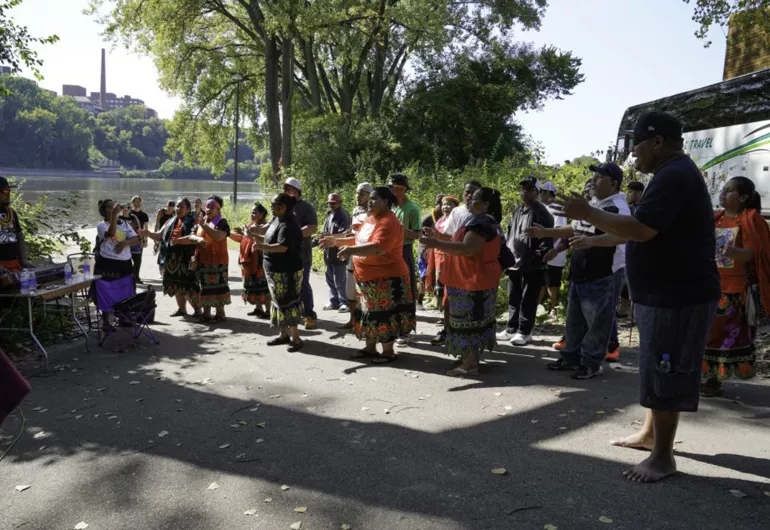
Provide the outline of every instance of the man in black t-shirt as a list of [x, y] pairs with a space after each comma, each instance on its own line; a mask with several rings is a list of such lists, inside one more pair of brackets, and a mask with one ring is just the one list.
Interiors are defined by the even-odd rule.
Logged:
[[[134, 272], [136, 282], [140, 284], [143, 283], [140, 278], [140, 272], [142, 260], [143, 250], [147, 245], [147, 238], [142, 238], [141, 244], [131, 247]], [[149, 217], [142, 209], [142, 198], [139, 196], [134, 196], [131, 201], [132, 209], [131, 213], [135, 216], [141, 229], [146, 230], [149, 224]]]
[[676, 472], [673, 448], [680, 412], [698, 410], [701, 365], [707, 337], [720, 295], [720, 281], [715, 262], [714, 218], [710, 196], [698, 166], [683, 152], [682, 125], [674, 116], [661, 112], [648, 112], [639, 117], [632, 132], [637, 170], [654, 174], [632, 216], [613, 214], [592, 208], [584, 199], [573, 196], [562, 201], [564, 212], [570, 218], [586, 220], [606, 232], [628, 241], [626, 257], [628, 280], [640, 334], [640, 403], [649, 410], [641, 432], [612, 444], [617, 446], [650, 449], [651, 456], [624, 474], [629, 480], [643, 482], [657, 481]]
[[17, 186], [10, 184], [6, 178], [0, 176], [0, 276], [8, 272], [13, 273], [21, 272], [23, 268], [31, 267], [27, 260], [24, 236], [17, 213], [11, 206], [11, 190]]

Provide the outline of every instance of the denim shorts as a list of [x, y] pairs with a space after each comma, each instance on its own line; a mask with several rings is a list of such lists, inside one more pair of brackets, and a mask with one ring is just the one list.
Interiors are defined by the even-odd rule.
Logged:
[[[635, 313], [640, 336], [640, 405], [655, 410], [689, 412], [697, 411], [699, 402], [701, 378], [701, 366], [707, 338], [716, 308], [717, 300], [702, 304], [671, 308], [664, 308], [635, 305]], [[669, 363], [664, 362], [663, 357], [667, 353], [669, 357]]]

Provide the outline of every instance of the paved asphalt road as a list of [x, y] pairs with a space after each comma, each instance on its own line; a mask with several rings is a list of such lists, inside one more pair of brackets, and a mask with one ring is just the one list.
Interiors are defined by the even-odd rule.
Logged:
[[[319, 331], [305, 332], [306, 349], [299, 354], [264, 346], [272, 332], [265, 323], [256, 323], [236, 297], [224, 325], [211, 326], [169, 317], [174, 304], [166, 297], [157, 311], [159, 346], [146, 342], [123, 354], [93, 347], [87, 354], [81, 342], [54, 351], [51, 375], [31, 378], [33, 391], [23, 405], [26, 421], [21, 438], [0, 464], [0, 530], [72, 529], [83, 521], [91, 529], [289, 529], [301, 521], [301, 529], [381, 529], [385, 530], [542, 529], [550, 524], [561, 529], [767, 529], [770, 521], [770, 386], [764, 381], [727, 385], [728, 398], [705, 401], [699, 413], [685, 416], [677, 445], [680, 474], [657, 485], [627, 483], [620, 473], [645, 456], [641, 452], [610, 447], [607, 440], [633, 432], [644, 411], [637, 405], [636, 352], [624, 352], [623, 363], [595, 380], [578, 382], [544, 369], [552, 336], [526, 349], [504, 345], [488, 357], [480, 376], [463, 380], [444, 376], [449, 360], [427, 342], [435, 329], [437, 312], [421, 313], [417, 338], [394, 365], [376, 366], [347, 359], [360, 343], [335, 329], [345, 316], [322, 312]], [[0, 428], [0, 452], [23, 427], [18, 412]], [[319, 307], [323, 305], [327, 290], [320, 276], [312, 278]], [[506, 475], [493, 475], [492, 468], [505, 468]], [[151, 260], [143, 268], [151, 275]]]

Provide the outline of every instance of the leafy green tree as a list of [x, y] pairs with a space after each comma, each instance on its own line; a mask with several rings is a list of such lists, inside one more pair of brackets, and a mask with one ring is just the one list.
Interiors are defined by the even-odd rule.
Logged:
[[270, 155], [273, 175], [292, 164], [295, 114], [305, 119], [327, 114], [344, 116], [352, 128], [354, 121], [378, 117], [385, 107], [399, 104], [407, 70], [421, 78], [436, 65], [451, 62], [454, 56], [488, 50], [507, 42], [515, 28], [538, 29], [547, 4], [546, 0], [472, 0], [465, 2], [426, 0], [328, 0], [321, 2], [286, 0], [239, 0], [227, 3], [220, 0], [113, 0], [105, 13], [106, 0], [92, 0], [90, 12], [102, 20], [108, 37], [132, 44], [139, 50], [153, 56], [159, 69], [161, 86], [183, 99], [182, 107], [169, 127], [172, 138], [166, 151], [180, 151], [187, 161], [196, 161], [221, 168], [231, 141], [236, 102], [240, 94], [242, 116], [250, 122], [250, 143], [258, 148], [257, 138], [263, 133]]
[[72, 98], [62, 98], [38, 87], [35, 82], [15, 76], [1, 75], [0, 88], [5, 88], [10, 95], [0, 99], [0, 146], [0, 165], [14, 167], [89, 169], [89, 150], [92, 145], [93, 117], [86, 111], [78, 107]]
[[[27, 27], [17, 25], [10, 17], [10, 10], [21, 4], [24, 0], [0, 0], [0, 64], [10, 65], [12, 73], [18, 73], [24, 66], [31, 70], [36, 79], [41, 80], [42, 76], [38, 67], [42, 65], [42, 61], [38, 57], [36, 52], [30, 47], [36, 43], [45, 44], [52, 44], [58, 41], [58, 37], [54, 35], [42, 38], [34, 37], [30, 34]], [[0, 86], [0, 96], [9, 95], [8, 89]]]
[[693, 4], [694, 11], [692, 19], [700, 25], [695, 35], [699, 38], [706, 41], [704, 46], [709, 47], [712, 41], [706, 40], [709, 30], [714, 26], [720, 27], [725, 31], [731, 20], [739, 27], [746, 31], [750, 31], [756, 26], [770, 29], [770, 0], [682, 0], [688, 4]]

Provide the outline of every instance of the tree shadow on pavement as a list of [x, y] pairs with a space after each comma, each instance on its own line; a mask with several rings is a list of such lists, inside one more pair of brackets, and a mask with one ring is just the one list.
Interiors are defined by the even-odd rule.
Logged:
[[[141, 528], [252, 528], [253, 521], [240, 513], [256, 504], [266, 528], [287, 528], [292, 521], [305, 520], [309, 527], [339, 528], [341, 520], [357, 528], [487, 529], [540, 528], [549, 523], [562, 528], [598, 528], [600, 515], [612, 518], [617, 528], [683, 528], [683, 506], [688, 507], [686, 528], [762, 528], [770, 516], [770, 504], [762, 494], [763, 483], [750, 480], [680, 476], [654, 486], [625, 482], [620, 473], [640, 458], [640, 453], [618, 449], [609, 454], [625, 463], [585, 454], [586, 447], [607, 442], [595, 429], [618, 422], [625, 407], [637, 402], [631, 374], [615, 374], [578, 384], [562, 374], [547, 373], [539, 360], [494, 354], [494, 359], [507, 361], [493, 377], [510, 388], [507, 398], [522, 402], [511, 412], [490, 395], [445, 393], [428, 399], [452, 399], [451, 404], [427, 411], [419, 400], [397, 394], [383, 381], [377, 398], [360, 397], [369, 405], [337, 403], [336, 395], [352, 392], [372, 378], [342, 379], [356, 373], [337, 365], [356, 348], [320, 342], [296, 357], [298, 364], [315, 355], [333, 359], [324, 369], [303, 368], [308, 377], [327, 381], [329, 392], [306, 395], [299, 370], [283, 378], [259, 377], [259, 371], [232, 370], [208, 363], [220, 342], [221, 331], [183, 337], [161, 334], [162, 351], [153, 346], [118, 355], [106, 353], [81, 354], [78, 370], [64, 369], [52, 378], [38, 379], [24, 407], [28, 416], [23, 437], [2, 463], [2, 492], [34, 479], [40, 491], [49, 479], [52, 490], [30, 502], [0, 506], [11, 525], [32, 521], [30, 528], [59, 528], [62, 520], [79, 522], [92, 513], [92, 528]], [[446, 363], [431, 355], [409, 354], [402, 364], [377, 367], [382, 379], [396, 368], [437, 375]], [[738, 462], [741, 472], [762, 475], [767, 469], [764, 460]], [[22, 424], [17, 413], [1, 429], [4, 435], [18, 432]], [[259, 348], [260, 362], [269, 363], [284, 351]], [[269, 337], [247, 335], [237, 339], [258, 344]], [[750, 497], [739, 500], [725, 492], [738, 488]], [[292, 512], [295, 506], [308, 506], [305, 516]], [[492, 468], [506, 468], [505, 476], [491, 474]], [[476, 411], [471, 416], [457, 412], [463, 407]], [[244, 355], [231, 349], [217, 355]], [[159, 359], [174, 366], [158, 367]], [[238, 514], [233, 524], [226, 514]], [[217, 481], [219, 490], [206, 489]]]

